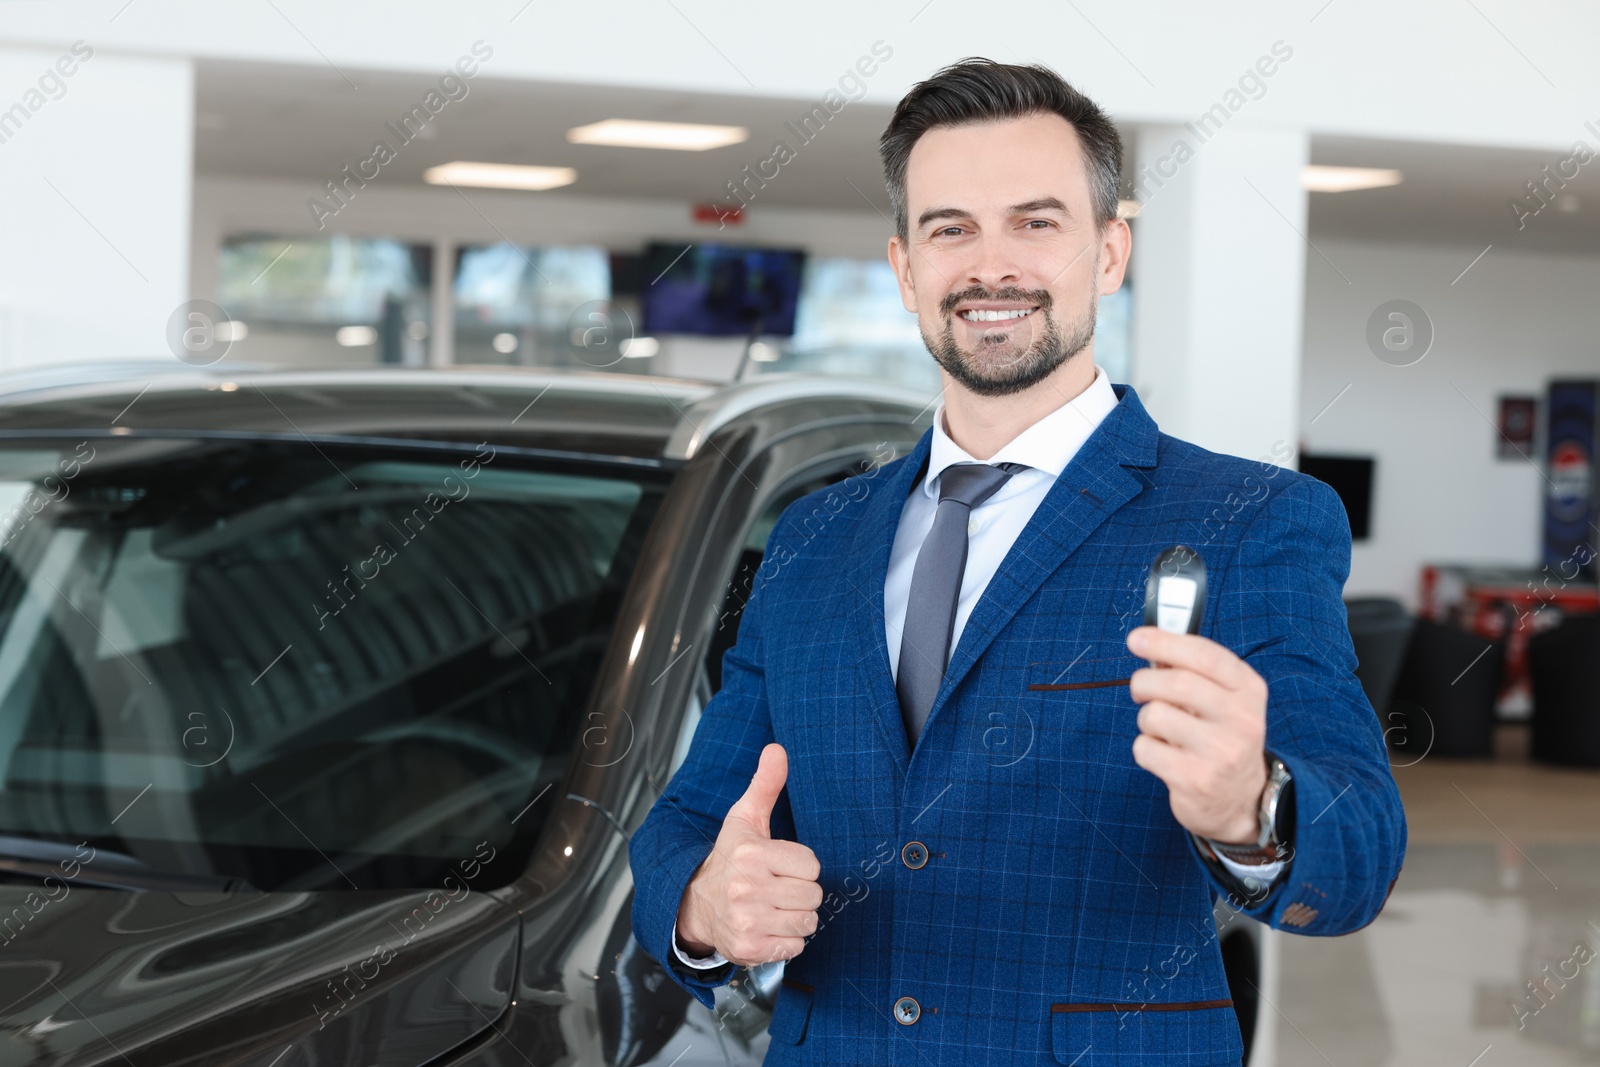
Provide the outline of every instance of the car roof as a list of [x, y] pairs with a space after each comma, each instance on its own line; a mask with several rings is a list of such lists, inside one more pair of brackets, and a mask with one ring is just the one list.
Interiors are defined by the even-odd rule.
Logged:
[[0, 376], [0, 435], [197, 433], [209, 436], [263, 436], [475, 442], [672, 462], [692, 457], [717, 428], [772, 404], [832, 398], [885, 402], [908, 413], [931, 406], [918, 392], [884, 382], [775, 372], [736, 383], [560, 367], [456, 366], [444, 368], [368, 367], [312, 369], [248, 365], [193, 367], [171, 361], [130, 360], [120, 363], [61, 365]]
[[265, 437], [283, 435], [323, 440], [331, 438], [480, 442], [607, 456], [657, 458], [680, 417], [679, 409], [715, 391], [714, 383], [583, 370], [502, 367], [290, 369], [254, 366], [191, 368], [168, 360], [168, 365], [121, 369], [85, 367], [82, 375], [67, 367], [14, 385], [0, 376], [0, 427], [14, 435], [51, 431]]

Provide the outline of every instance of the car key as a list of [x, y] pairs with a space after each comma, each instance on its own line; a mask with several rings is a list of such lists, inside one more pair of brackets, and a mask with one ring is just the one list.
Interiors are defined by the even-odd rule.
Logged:
[[1201, 626], [1206, 589], [1205, 566], [1199, 554], [1186, 546], [1178, 545], [1165, 550], [1157, 556], [1148, 573], [1143, 623], [1168, 632], [1197, 634]]

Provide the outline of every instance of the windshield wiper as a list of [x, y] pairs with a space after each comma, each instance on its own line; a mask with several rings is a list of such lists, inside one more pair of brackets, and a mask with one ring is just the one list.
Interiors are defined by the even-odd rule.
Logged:
[[134, 856], [82, 844], [75, 846], [53, 841], [0, 835], [0, 879], [11, 877], [41, 882], [50, 876], [64, 883], [133, 891], [250, 892], [259, 891], [245, 879], [222, 875], [197, 875], [156, 869]]

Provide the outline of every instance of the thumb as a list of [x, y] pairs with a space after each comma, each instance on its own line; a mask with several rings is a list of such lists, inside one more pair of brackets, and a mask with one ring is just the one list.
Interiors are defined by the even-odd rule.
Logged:
[[735, 814], [765, 838], [770, 838], [770, 816], [787, 778], [787, 753], [779, 743], [769, 743], [762, 751], [757, 769], [746, 791], [730, 811], [730, 816]]

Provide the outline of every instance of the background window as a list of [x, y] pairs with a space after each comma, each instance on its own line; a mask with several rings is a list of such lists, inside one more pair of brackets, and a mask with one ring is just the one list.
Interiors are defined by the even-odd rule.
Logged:
[[236, 237], [225, 240], [220, 258], [219, 302], [237, 325], [228, 358], [290, 364], [424, 364], [430, 327], [431, 245], [336, 234], [321, 238]]
[[502, 242], [461, 248], [458, 254], [454, 282], [455, 362], [459, 364], [504, 364], [581, 367], [592, 364], [580, 359], [583, 330], [588, 328], [587, 305], [595, 304], [602, 311], [611, 294], [611, 275], [606, 251], [598, 246], [566, 247], [535, 247]]
[[795, 332], [785, 359], [771, 368], [886, 380], [922, 389], [938, 390], [940, 383], [937, 367], [923, 345], [915, 315], [903, 309], [895, 276], [887, 261], [828, 258], [809, 260], [802, 284]]

